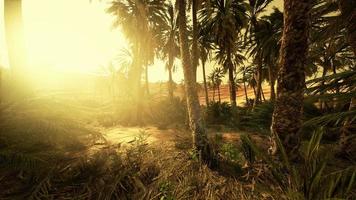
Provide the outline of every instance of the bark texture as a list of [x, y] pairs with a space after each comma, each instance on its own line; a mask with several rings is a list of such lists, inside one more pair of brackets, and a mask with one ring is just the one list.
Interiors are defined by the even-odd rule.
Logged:
[[189, 120], [189, 125], [193, 134], [193, 143], [194, 147], [197, 151], [201, 157], [204, 162], [210, 163], [211, 157], [210, 148], [208, 142], [206, 130], [203, 124], [202, 118], [201, 116], [200, 107], [194, 74], [193, 66], [192, 66], [188, 42], [186, 11], [185, 10], [186, 4], [186, 0], [177, 0], [178, 9], [179, 13], [179, 19], [178, 23], [179, 29], [180, 49], [181, 57], [183, 68], [185, 85], [185, 89], [187, 104]]
[[[354, 56], [356, 56], [356, 1], [354, 0], [339, 0], [339, 9], [343, 18], [345, 21], [347, 33], [347, 38], [348, 42], [352, 49], [354, 53]], [[351, 123], [349, 118], [347, 119], [346, 119], [344, 124], [343, 129], [341, 132], [340, 142], [340, 146], [341, 152], [347, 154], [355, 159], [356, 157], [355, 148], [355, 144], [354, 146], [356, 139], [353, 137], [349, 137], [352, 133], [354, 134], [351, 129]], [[349, 111], [354, 110], [356, 107], [356, 98], [354, 97], [353, 97], [350, 102]], [[356, 89], [354, 88], [350, 91], [355, 91]]]
[[197, 69], [199, 61], [198, 38], [198, 23], [197, 18], [198, 4], [198, 0], [192, 0], [192, 17], [193, 29], [192, 48], [192, 59], [193, 73], [195, 81], [196, 81], [196, 77]]
[[228, 48], [227, 55], [227, 60], [228, 68], [227, 66], [228, 71], [230, 95], [230, 102], [233, 107], [235, 107], [237, 106], [236, 101], [236, 86], [234, 78], [234, 66], [231, 59], [231, 50], [232, 49]]
[[310, 14], [311, 4], [312, 0], [284, 0], [284, 25], [281, 49], [280, 50], [280, 58], [281, 66], [278, 77], [277, 90], [277, 96], [272, 121], [271, 131], [274, 136], [278, 135], [285, 147], [288, 155], [292, 157], [296, 156], [300, 143], [300, 139], [299, 132], [302, 126], [303, 104], [303, 97], [305, 85], [305, 68], [307, 56]]

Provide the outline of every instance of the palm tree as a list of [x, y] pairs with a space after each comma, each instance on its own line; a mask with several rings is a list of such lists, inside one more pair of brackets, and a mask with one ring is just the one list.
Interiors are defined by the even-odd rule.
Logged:
[[351, 46], [355, 56], [356, 56], [356, 31], [355, 33], [356, 27], [356, 2], [353, 0], [340, 0], [339, 2], [338, 0], [339, 8], [340, 12], [341, 10], [341, 16], [344, 21], [344, 24], [346, 28], [347, 32], [347, 36], [349, 45]]
[[200, 55], [201, 64], [202, 64], [203, 79], [205, 94], [205, 99], [207, 106], [209, 102], [208, 91], [208, 90], [206, 78], [206, 70], [205, 66], [207, 61], [210, 56], [211, 52], [213, 48], [213, 42], [211, 37], [206, 31], [206, 29], [202, 28], [202, 25], [200, 25], [200, 29], [198, 41], [198, 47]]
[[141, 120], [141, 96], [144, 94], [141, 90], [141, 79], [143, 67], [144, 65], [148, 66], [153, 56], [155, 42], [151, 42], [155, 37], [156, 29], [158, 25], [163, 23], [164, 4], [164, 0], [113, 0], [110, 6], [107, 10], [107, 12], [115, 16], [114, 26], [121, 27], [124, 33], [132, 45], [133, 61], [128, 76], [130, 83], [130, 89], [133, 100], [137, 106], [137, 120], [139, 124]]
[[246, 105], [250, 106], [249, 105], [249, 100], [247, 90], [246, 82], [248, 83], [252, 77], [254, 72], [254, 68], [253, 70], [252, 66], [247, 66], [243, 65], [240, 67], [240, 71], [239, 71], [242, 76], [241, 78], [237, 79], [237, 83], [243, 84], [245, 96]]
[[212, 35], [214, 39], [214, 43], [217, 45], [220, 59], [220, 63], [222, 63], [229, 75], [230, 99], [232, 106], [236, 107], [236, 87], [234, 77], [235, 67], [233, 63], [235, 59], [233, 57], [236, 52], [235, 45], [239, 38], [238, 36], [245, 24], [246, 18], [245, 11], [246, 13], [245, 3], [241, 0], [212, 0], [206, 2], [201, 10], [200, 14], [201, 18], [201, 23], [205, 25], [207, 29]]
[[[339, 3], [339, 8], [341, 12], [341, 17], [344, 21], [347, 32], [347, 36], [348, 42], [351, 47], [354, 54], [354, 57], [356, 57], [356, 6], [356, 2], [352, 0], [340, 0]], [[348, 130], [350, 126], [351, 122], [350, 118], [347, 118], [344, 123], [343, 132], [342, 130], [340, 141], [341, 151], [344, 152], [348, 152], [352, 145], [350, 141], [349, 131]], [[349, 111], [355, 110], [356, 106], [356, 98], [354, 97], [350, 100]], [[350, 92], [354, 92], [356, 90], [355, 88]]]
[[15, 78], [15, 85], [16, 95], [22, 96], [23, 98], [25, 83], [24, 76], [26, 68], [26, 63], [25, 42], [23, 29], [22, 10], [22, 0], [4, 0], [4, 17], [6, 38], [7, 47], [8, 51], [9, 63]]
[[189, 119], [189, 124], [193, 134], [193, 144], [195, 149], [201, 157], [204, 162], [210, 163], [211, 157], [211, 151], [208, 142], [206, 130], [203, 124], [203, 121], [201, 116], [199, 100], [197, 91], [195, 81], [191, 58], [189, 50], [188, 37], [187, 29], [186, 6], [186, 0], [177, 0], [176, 2], [178, 9], [178, 22], [179, 32], [180, 50], [183, 69], [184, 75], [184, 81], [187, 104]]
[[171, 3], [167, 5], [166, 10], [164, 17], [164, 22], [159, 29], [159, 40], [162, 45], [160, 48], [162, 58], [167, 59], [166, 68], [169, 74], [169, 78], [168, 87], [169, 98], [172, 99], [174, 95], [173, 93], [174, 89], [172, 74], [174, 70], [174, 60], [179, 57], [178, 31], [177, 18], [177, 17], [174, 11], [173, 5]]
[[279, 72], [277, 86], [277, 98], [273, 114], [272, 121], [271, 131], [273, 135], [278, 135], [286, 148], [287, 154], [293, 158], [297, 155], [300, 142], [299, 141], [299, 132], [302, 126], [303, 104], [303, 99], [305, 84], [305, 66], [307, 58], [309, 28], [310, 20], [309, 15], [311, 8], [311, 0], [284, 0], [284, 24], [282, 41], [280, 53], [281, 64], [281, 68]]
[[192, 6], [192, 61], [193, 71], [195, 79], [196, 79], [196, 75], [197, 69], [199, 62], [199, 55], [198, 42], [198, 38], [199, 30], [197, 17], [198, 7], [198, 1], [200, 0], [191, 0]]
[[[261, 13], [264, 12], [265, 9], [272, 0], [249, 0], [248, 3], [248, 7], [247, 11], [248, 15], [248, 24], [246, 34], [245, 36], [249, 36], [248, 42], [253, 43], [258, 46], [260, 42], [258, 38], [254, 35], [259, 32], [260, 27], [260, 23], [258, 18]], [[262, 83], [263, 79], [262, 75], [263, 67], [262, 56], [260, 51], [255, 51], [252, 53], [250, 53], [253, 57], [255, 63], [257, 67], [256, 70], [256, 78], [257, 84], [256, 97], [254, 101], [253, 107], [254, 107], [260, 102], [261, 98]]]
[[214, 96], [215, 94], [215, 89], [217, 89], [218, 93], [218, 99], [220, 104], [221, 102], [221, 97], [220, 88], [222, 81], [223, 76], [224, 78], [224, 70], [220, 68], [214, 68], [213, 70], [208, 77], [209, 81], [210, 79], [211, 86], [213, 89]]
[[267, 68], [268, 77], [268, 81], [270, 85], [270, 91], [271, 93], [270, 98], [273, 102], [275, 99], [275, 81], [276, 77], [275, 74], [278, 70], [278, 59], [283, 27], [283, 13], [276, 8], [274, 8], [272, 13], [266, 16], [262, 16], [259, 22], [259, 26], [258, 31], [254, 32], [254, 37], [256, 37], [259, 42], [255, 42], [255, 51], [259, 51], [261, 56], [262, 62]]

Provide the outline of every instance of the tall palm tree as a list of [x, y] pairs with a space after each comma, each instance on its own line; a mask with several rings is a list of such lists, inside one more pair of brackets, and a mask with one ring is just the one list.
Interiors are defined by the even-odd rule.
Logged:
[[25, 85], [24, 74], [26, 74], [25, 69], [26, 71], [26, 61], [25, 42], [23, 29], [22, 8], [22, 0], [4, 0], [4, 16], [6, 39], [9, 61], [10, 67], [13, 73], [15, 82], [15, 87], [16, 95], [23, 98], [24, 92], [23, 92]]
[[152, 58], [152, 54], [155, 42], [152, 42], [156, 29], [157, 25], [163, 23], [163, 16], [165, 11], [164, 7], [165, 5], [164, 0], [114, 0], [110, 3], [110, 7], [106, 11], [115, 17], [114, 26], [121, 27], [126, 36], [131, 43], [132, 51], [134, 57], [128, 77], [130, 82], [129, 85], [133, 100], [137, 106], [137, 120], [139, 124], [141, 120], [141, 97], [143, 94], [141, 87], [141, 80], [143, 68], [145, 65], [147, 66]]
[[[352, 0], [340, 0], [339, 3], [339, 8], [341, 12], [341, 17], [344, 19], [345, 25], [347, 32], [347, 36], [348, 42], [351, 47], [354, 54], [354, 57], [356, 57], [356, 6], [356, 2]], [[350, 118], [347, 118], [344, 123], [344, 125], [340, 140], [341, 151], [344, 152], [348, 152], [349, 150], [352, 146], [350, 139], [351, 138], [348, 130], [350, 126], [351, 122]], [[355, 110], [356, 106], [356, 98], [354, 97], [350, 100], [349, 111]], [[355, 88], [351, 91], [353, 92], [356, 90]]]
[[246, 19], [246, 6], [243, 0], [211, 0], [206, 2], [201, 10], [200, 14], [201, 18], [201, 22], [205, 25], [214, 38], [214, 42], [218, 48], [219, 54], [225, 56], [220, 56], [220, 63], [222, 63], [229, 75], [230, 99], [232, 106], [236, 107], [236, 86], [235, 82], [234, 77], [235, 68], [234, 63], [235, 45], [242, 28], [244, 27]]
[[267, 67], [268, 81], [270, 85], [270, 98], [273, 102], [275, 99], [275, 82], [276, 78], [275, 74], [278, 70], [278, 59], [281, 39], [282, 35], [283, 25], [283, 13], [276, 8], [274, 8], [272, 13], [266, 16], [262, 16], [259, 22], [259, 26], [258, 31], [254, 32], [254, 36], [259, 41], [254, 44], [254, 51], [259, 52], [263, 63]]
[[277, 87], [277, 98], [273, 114], [271, 130], [272, 134], [277, 135], [280, 137], [286, 149], [288, 155], [294, 158], [297, 154], [300, 142], [299, 141], [299, 132], [302, 126], [303, 104], [303, 99], [305, 84], [305, 66], [307, 58], [308, 44], [309, 28], [310, 20], [311, 0], [284, 0], [284, 24], [282, 41], [280, 53], [281, 65], [278, 77]]
[[164, 17], [164, 23], [160, 25], [159, 32], [159, 40], [162, 46], [160, 47], [160, 51], [163, 59], [167, 59], [166, 68], [169, 74], [168, 89], [169, 98], [172, 99], [174, 95], [173, 93], [174, 89], [172, 75], [174, 68], [174, 60], [179, 57], [178, 31], [177, 18], [177, 17], [174, 11], [173, 5], [170, 3], [166, 6], [166, 11]]
[[213, 70], [208, 77], [209, 80], [213, 89], [214, 94], [215, 96], [215, 89], [217, 89], [218, 95], [218, 100], [220, 104], [221, 102], [221, 97], [220, 88], [222, 81], [223, 76], [224, 78], [224, 70], [220, 68], [214, 68]]
[[[249, 0], [248, 3], [248, 7], [247, 11], [248, 15], [248, 25], [246, 31], [247, 29], [245, 36], [249, 37], [249, 41], [258, 45], [260, 43], [259, 39], [255, 37], [255, 33], [259, 32], [260, 27], [259, 16], [265, 9], [272, 0]], [[262, 83], [263, 79], [262, 75], [263, 67], [262, 56], [260, 51], [255, 51], [253, 55], [253, 59], [256, 64], [257, 68], [256, 69], [256, 78], [257, 84], [256, 97], [254, 100], [253, 108], [254, 107], [260, 102], [261, 98]]]
[[209, 58], [214, 47], [213, 46], [213, 42], [211, 37], [209, 33], [206, 32], [206, 29], [202, 28], [202, 25], [200, 25], [198, 42], [199, 56], [201, 61], [202, 67], [203, 76], [203, 80], [205, 95], [205, 99], [207, 106], [209, 102], [208, 91], [208, 90], [206, 78], [206, 70], [205, 66], [207, 61]]
[[199, 0], [191, 0], [192, 8], [192, 61], [193, 71], [195, 79], [196, 79], [196, 75], [197, 69], [199, 62], [199, 56], [198, 41], [198, 37], [199, 31], [197, 15], [198, 12]]
[[343, 19], [347, 30], [347, 34], [348, 42], [352, 48], [353, 51], [356, 57], [356, 31], [355, 33], [356, 27], [356, 2], [353, 0], [340, 0], [338, 1], [339, 7], [340, 12], [341, 10], [341, 16]]
[[239, 70], [239, 71], [242, 76], [242, 77], [237, 80], [237, 83], [243, 84], [245, 96], [246, 105], [250, 106], [249, 104], [249, 100], [247, 91], [247, 87], [246, 83], [250, 82], [250, 78], [251, 80], [254, 72], [254, 68], [253, 70], [252, 66], [248, 66], [242, 65]]
[[191, 58], [189, 50], [187, 27], [186, 8], [186, 0], [177, 0], [176, 4], [178, 8], [178, 22], [179, 32], [180, 50], [183, 69], [184, 75], [184, 81], [187, 104], [189, 119], [189, 124], [193, 134], [193, 143], [194, 147], [200, 155], [204, 162], [210, 163], [209, 160], [211, 160], [211, 150], [208, 142], [206, 130], [203, 124], [203, 121], [201, 116], [199, 100], [193, 71]]

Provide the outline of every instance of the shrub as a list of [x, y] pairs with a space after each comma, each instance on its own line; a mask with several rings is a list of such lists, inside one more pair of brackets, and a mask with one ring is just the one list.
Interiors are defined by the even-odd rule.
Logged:
[[356, 169], [354, 166], [339, 170], [333, 171], [331, 169], [327, 169], [327, 165], [330, 155], [321, 153], [320, 149], [321, 149], [320, 143], [323, 133], [322, 131], [317, 131], [312, 137], [301, 153], [302, 158], [300, 163], [291, 163], [286, 155], [285, 150], [277, 135], [277, 143], [280, 154], [278, 160], [260, 150], [248, 137], [244, 136], [243, 142], [253, 151], [257, 158], [262, 160], [267, 167], [259, 168], [262, 173], [259, 173], [259, 185], [273, 185], [274, 187], [269, 188], [263, 187], [273, 196], [278, 199], [285, 199], [296, 200], [294, 199], [309, 200], [336, 199], [353, 199], [355, 193], [353, 192], [356, 173]]

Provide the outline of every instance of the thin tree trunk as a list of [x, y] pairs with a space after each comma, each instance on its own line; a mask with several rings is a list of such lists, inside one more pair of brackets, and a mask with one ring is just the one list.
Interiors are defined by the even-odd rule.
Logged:
[[205, 64], [206, 63], [202, 61], [203, 78], [204, 83], [205, 97], [206, 105], [207, 105], [209, 104], [208, 91], [206, 79]]
[[247, 91], [246, 84], [245, 82], [243, 83], [244, 87], [244, 91], [245, 95], [246, 105], [248, 105], [249, 104]]
[[149, 86], [148, 71], [148, 65], [146, 65], [145, 70], [145, 79], [146, 85], [145, 83], [146, 89], [145, 87], [146, 91], [146, 94], [149, 95], [150, 94], [149, 90]]
[[232, 49], [228, 48], [227, 56], [228, 62], [228, 66], [229, 80], [230, 96], [230, 100], [232, 107], [236, 107], [236, 87], [234, 79], [234, 67], [232, 63], [231, 56], [231, 50]]
[[215, 102], [215, 87], [213, 87], [213, 102]]
[[275, 80], [272, 68], [273, 67], [269, 67], [268, 70], [269, 79], [270, 89], [270, 99], [272, 102], [275, 101], [275, 91], [274, 87], [275, 83]]
[[169, 75], [168, 90], [169, 94], [169, 98], [171, 101], [174, 97], [173, 86], [172, 73], [172, 69], [170, 69], [172, 68], [168, 69]]
[[168, 65], [169, 79], [168, 88], [169, 98], [172, 100], [174, 96], [173, 81], [172, 75], [173, 63], [173, 57], [170, 53], [169, 55]]
[[254, 85], [252, 85], [253, 90], [255, 98], [257, 98], [256, 90]]
[[193, 29], [192, 48], [192, 59], [193, 75], [196, 82], [197, 70], [199, 60], [198, 39], [198, 23], [197, 18], [198, 4], [198, 0], [192, 0], [192, 17]]
[[[319, 108], [322, 112], [325, 108], [325, 101], [321, 99], [317, 100], [319, 101]], [[323, 78], [325, 77], [327, 72], [327, 68], [325, 66], [323, 67], [322, 78]], [[320, 87], [323, 87], [325, 85], [325, 81], [322, 80], [320, 84]], [[322, 91], [320, 91], [320, 95], [322, 95], [325, 93]]]
[[263, 89], [261, 86], [261, 95], [264, 102], [266, 101], [266, 100]]
[[284, 0], [284, 25], [282, 41], [280, 53], [281, 59], [281, 67], [279, 72], [277, 88], [277, 98], [273, 114], [272, 121], [271, 131], [274, 136], [278, 135], [291, 159], [295, 158], [298, 154], [298, 150], [300, 145], [300, 137], [299, 132], [302, 126], [303, 106], [303, 99], [305, 84], [305, 68], [307, 57], [308, 41], [310, 18], [311, 0]]
[[191, 59], [189, 51], [188, 38], [187, 28], [186, 13], [185, 9], [186, 7], [186, 0], [177, 0], [178, 9], [179, 13], [179, 18], [178, 24], [179, 28], [180, 50], [181, 56], [184, 75], [185, 87], [186, 96], [187, 100], [187, 106], [189, 118], [189, 124], [192, 131], [193, 137], [193, 143], [194, 147], [204, 162], [210, 164], [211, 156], [211, 150], [208, 142], [206, 130], [203, 124], [203, 121], [201, 116], [199, 100], [198, 95], [196, 88], [196, 82], [194, 76]]
[[221, 103], [221, 99], [220, 86], [217, 86], [218, 92], [218, 97], [219, 103]]
[[243, 82], [245, 95], [246, 105], [249, 105], [248, 98], [247, 90], [246, 86], [245, 77], [245, 72], [243, 72]]
[[256, 79], [257, 86], [256, 97], [253, 104], [253, 109], [254, 109], [256, 105], [260, 102], [261, 98], [261, 94], [262, 80], [262, 65], [260, 59], [258, 58], [259, 59], [257, 67], [257, 81]]

